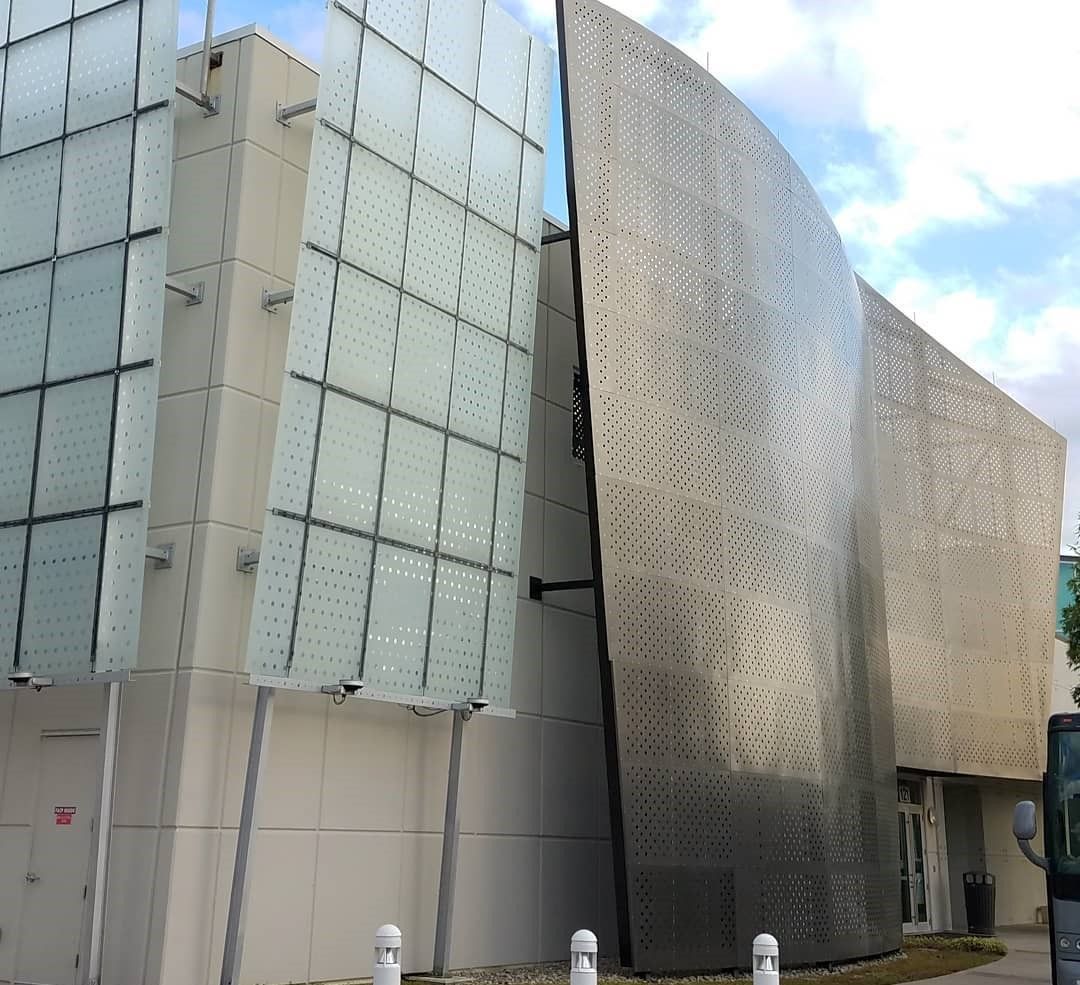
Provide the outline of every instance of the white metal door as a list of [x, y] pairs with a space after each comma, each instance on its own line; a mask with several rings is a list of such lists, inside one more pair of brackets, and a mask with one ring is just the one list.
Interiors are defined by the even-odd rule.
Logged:
[[43, 735], [29, 866], [27, 873], [16, 953], [16, 982], [50, 985], [74, 985], [78, 971], [80, 944], [88, 895], [87, 880], [98, 785], [99, 759], [98, 736], [93, 734]]

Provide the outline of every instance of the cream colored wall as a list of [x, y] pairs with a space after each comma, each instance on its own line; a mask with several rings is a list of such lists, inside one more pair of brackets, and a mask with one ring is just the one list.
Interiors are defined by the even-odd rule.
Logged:
[[[1036, 907], [1046, 906], [1046, 886], [1044, 873], [1021, 855], [1012, 832], [1012, 815], [1015, 804], [1023, 799], [1036, 801], [1041, 830], [1042, 805], [1040, 785], [1036, 783], [1003, 781], [986, 781], [980, 784], [987, 870], [996, 877], [996, 922], [999, 927], [1035, 923]], [[1033, 844], [1035, 851], [1042, 853], [1042, 830]]]

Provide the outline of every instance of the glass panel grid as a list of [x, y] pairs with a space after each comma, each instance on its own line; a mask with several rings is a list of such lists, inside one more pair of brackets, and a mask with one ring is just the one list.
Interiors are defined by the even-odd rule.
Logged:
[[[505, 707], [513, 642], [513, 609], [502, 596], [516, 584], [534, 311], [525, 320], [520, 309], [535, 305], [539, 260], [535, 218], [542, 213], [542, 144], [546, 137], [552, 54], [491, 2], [371, 2], [365, 13], [328, 8], [326, 54], [318, 106], [286, 377], [268, 504], [267, 530], [290, 524], [292, 549], [262, 557], [247, 666], [254, 675], [315, 685], [361, 676], [370, 688], [394, 696], [457, 700], [482, 694]], [[347, 646], [308, 647], [310, 613], [336, 613], [344, 591], [335, 578], [309, 573], [316, 533], [321, 545], [328, 532], [370, 546], [371, 554], [357, 557], [352, 577], [365, 593], [348, 611], [364, 621], [362, 633], [350, 624]], [[282, 633], [282, 604], [294, 609], [289, 633]], [[483, 673], [489, 650], [493, 657], [490, 689]], [[522, 149], [528, 147], [530, 165], [522, 182]], [[492, 591], [501, 593], [494, 612], [488, 600]], [[523, 402], [507, 386], [524, 387]]]
[[14, 0], [0, 3], [0, 360], [0, 439], [6, 464], [0, 490], [0, 667], [54, 675], [122, 670], [133, 666], [137, 653], [158, 375], [172, 132], [170, 108], [160, 101], [172, 95], [175, 82], [176, 10], [172, 0], [130, 0], [111, 4], [66, 0]]

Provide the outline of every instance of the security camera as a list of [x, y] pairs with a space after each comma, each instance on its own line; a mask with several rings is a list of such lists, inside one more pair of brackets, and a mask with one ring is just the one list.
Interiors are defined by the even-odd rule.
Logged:
[[482, 711], [490, 705], [490, 701], [488, 699], [480, 697], [468, 699], [468, 703], [472, 711]]
[[461, 714], [463, 721], [470, 721], [473, 714], [482, 710], [487, 707], [490, 703], [487, 699], [479, 697], [467, 699], [466, 701], [457, 703], [451, 706], [452, 710]]
[[342, 693], [348, 696], [354, 696], [360, 692], [364, 686], [364, 682], [361, 680], [352, 679], [339, 681]]

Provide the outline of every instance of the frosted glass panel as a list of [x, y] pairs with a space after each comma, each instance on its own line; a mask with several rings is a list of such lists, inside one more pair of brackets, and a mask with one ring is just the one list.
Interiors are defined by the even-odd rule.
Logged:
[[462, 318], [502, 338], [506, 338], [508, 331], [515, 245], [514, 238], [474, 214], [470, 214], [467, 220], [459, 313]]
[[425, 694], [452, 700], [461, 695], [479, 695], [481, 684], [481, 662], [478, 658], [483, 652], [489, 572], [440, 559], [436, 573]]
[[477, 102], [516, 131], [521, 131], [524, 124], [526, 89], [529, 73], [530, 35], [507, 13], [495, 4], [486, 4], [477, 96]]
[[11, 46], [7, 53], [7, 76], [4, 92], [3, 130], [0, 134], [0, 153], [6, 154], [59, 137], [63, 134], [67, 79], [67, 61], [70, 27], [64, 26]]
[[357, 530], [374, 531], [377, 509], [386, 424], [386, 412], [334, 393], [326, 393], [318, 452], [312, 514], [322, 520]]
[[452, 431], [473, 438], [490, 446], [498, 446], [500, 434], [507, 346], [504, 342], [461, 321], [458, 327], [451, 396], [450, 427]]
[[[265, 526], [279, 531], [283, 516], [300, 527], [260, 562], [248, 667], [267, 683], [313, 688], [360, 674], [375, 697], [451, 702], [484, 693], [488, 632], [500, 634], [492, 649], [508, 668], [507, 625], [487, 615], [491, 580], [516, 573], [531, 367], [543, 177], [542, 140], [532, 141], [522, 183], [523, 129], [534, 126], [546, 137], [552, 55], [503, 12], [485, 0], [348, 0], [348, 12], [330, 4], [284, 382]], [[273, 603], [292, 607], [287, 635]], [[532, 80], [545, 89], [540, 103], [529, 109]]]
[[132, 125], [128, 119], [73, 135], [64, 142], [64, 181], [61, 189], [57, 250], [66, 253], [116, 240], [124, 236], [128, 226], [129, 181], [131, 162]]
[[393, 388], [392, 404], [394, 408], [444, 428], [447, 423], [455, 338], [455, 319], [424, 302], [406, 295], [402, 297]]
[[517, 581], [514, 577], [493, 573], [491, 579], [483, 673], [485, 696], [497, 706], [509, 706], [511, 702], [511, 690], [517, 603]]
[[316, 677], [321, 673], [332, 674], [336, 671], [341, 679], [355, 678], [359, 672], [367, 607], [367, 596], [373, 546], [371, 542], [342, 532], [313, 526], [309, 530], [297, 617], [293, 670], [297, 675]]
[[365, 39], [361, 67], [361, 80], [358, 92], [355, 121], [353, 131], [358, 141], [406, 170], [412, 169], [415, 142], [421, 74], [421, 66], [372, 33]]
[[116, 363], [120, 329], [123, 280], [124, 246], [116, 245], [86, 252], [59, 260], [55, 268], [51, 320], [45, 378], [52, 381], [112, 367]]
[[428, 632], [428, 615], [430, 606], [433, 558], [398, 549], [386, 544], [376, 546], [376, 559], [371, 592], [371, 608], [365, 651], [363, 677], [368, 686], [403, 694], [421, 694]]
[[400, 296], [398, 290], [352, 267], [342, 264], [339, 269], [331, 333], [330, 352], [326, 375], [327, 382], [357, 394], [386, 404], [389, 400]]
[[15, 649], [25, 552], [27, 528], [22, 526], [0, 528], [0, 648], [4, 654], [13, 654]]
[[67, 125], [68, 130], [76, 130], [106, 122], [130, 113], [134, 107], [139, 5], [137, 0], [127, 2], [75, 22], [72, 29], [71, 69]]
[[531, 42], [531, 46], [525, 127], [525, 136], [541, 147], [546, 146], [548, 134], [553, 68], [552, 52], [541, 42], [534, 38]]
[[38, 390], [0, 398], [0, 460], [3, 464], [0, 470], [0, 522], [27, 517], [33, 473], [34, 454], [40, 396]]
[[52, 264], [41, 264], [0, 275], [0, 323], [3, 327], [4, 358], [0, 360], [0, 393], [40, 382], [43, 372], [50, 301]]
[[456, 0], [452, 2], [433, 0], [430, 5], [425, 56], [425, 63], [471, 99], [475, 97], [484, 5], [483, 0]]
[[58, 205], [62, 143], [56, 142], [0, 159], [0, 271], [46, 258], [53, 254], [55, 235], [55, 222]]
[[45, 391], [41, 433], [41, 448], [36, 487], [35, 514], [40, 516], [80, 510], [101, 508], [104, 504], [114, 380], [111, 375], [50, 388]]
[[404, 542], [434, 550], [437, 536], [445, 443], [444, 433], [396, 416], [391, 419], [379, 529], [380, 535], [388, 539]]
[[476, 115], [469, 192], [469, 205], [486, 218], [510, 233], [515, 232], [518, 203], [521, 157], [521, 138], [487, 113], [479, 110]]
[[31, 531], [19, 665], [32, 668], [37, 673], [57, 674], [74, 673], [89, 667], [93, 630], [93, 618], [98, 582], [98, 562], [103, 517], [96, 515], [35, 525]]
[[[7, 464], [0, 482], [0, 523], [8, 524], [0, 550], [0, 671], [17, 668], [57, 676], [126, 670], [136, 662], [158, 387], [172, 153], [177, 17], [173, 0], [37, 0], [0, 0], [0, 323], [0, 455]], [[31, 563], [13, 590], [8, 553], [16, 541], [31, 549]]]
[[487, 565], [491, 560], [492, 523], [496, 482], [496, 454], [452, 437], [448, 442], [440, 536], [440, 550], [444, 553]]

